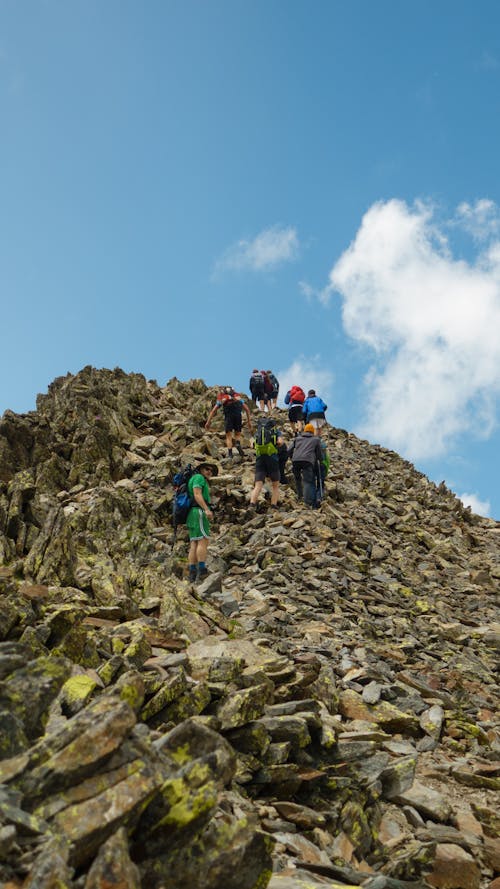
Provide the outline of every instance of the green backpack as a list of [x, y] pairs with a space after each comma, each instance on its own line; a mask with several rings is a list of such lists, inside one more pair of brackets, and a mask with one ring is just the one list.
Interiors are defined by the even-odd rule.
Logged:
[[258, 420], [255, 438], [255, 451], [257, 456], [266, 455], [272, 455], [277, 453], [277, 446], [278, 430], [275, 424], [275, 420], [262, 418]]

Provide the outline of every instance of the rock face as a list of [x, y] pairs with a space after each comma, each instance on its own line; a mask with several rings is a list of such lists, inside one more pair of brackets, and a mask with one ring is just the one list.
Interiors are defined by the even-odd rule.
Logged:
[[[5, 413], [0, 424], [0, 881], [11, 889], [31, 887], [243, 889], [322, 887], [485, 889], [496, 882], [500, 864], [498, 793], [500, 786], [497, 680], [500, 640], [497, 600], [500, 577], [500, 524], [471, 514], [444, 485], [437, 487], [394, 453], [330, 426], [325, 435], [332, 461], [323, 505], [313, 512], [297, 501], [292, 485], [283, 486], [279, 510], [248, 508], [254, 460], [247, 442], [244, 457], [227, 458], [220, 427], [206, 434], [203, 427], [216, 394], [199, 379], [184, 383], [173, 379], [163, 388], [139, 375], [89, 368], [56, 380], [29, 415]], [[216, 503], [207, 579], [195, 586], [186, 580], [186, 530], [173, 537], [169, 519], [173, 472], [205, 455], [219, 463], [219, 475], [211, 484]], [[286, 413], [275, 411], [287, 437]]]

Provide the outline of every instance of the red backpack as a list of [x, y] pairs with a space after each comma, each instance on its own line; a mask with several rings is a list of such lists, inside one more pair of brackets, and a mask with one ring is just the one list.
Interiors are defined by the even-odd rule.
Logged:
[[220, 391], [217, 397], [217, 403], [224, 406], [237, 401], [241, 400], [241, 395], [233, 390], [231, 387], [226, 387]]
[[290, 390], [290, 401], [293, 402], [303, 403], [305, 399], [305, 394], [303, 390], [300, 386], [292, 386]]

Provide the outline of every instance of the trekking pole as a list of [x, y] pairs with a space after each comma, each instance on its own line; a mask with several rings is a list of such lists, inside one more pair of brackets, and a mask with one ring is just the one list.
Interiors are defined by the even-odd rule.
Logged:
[[322, 502], [323, 496], [323, 488], [321, 474], [321, 466], [318, 460], [316, 464], [317, 485], [319, 496], [320, 502]]

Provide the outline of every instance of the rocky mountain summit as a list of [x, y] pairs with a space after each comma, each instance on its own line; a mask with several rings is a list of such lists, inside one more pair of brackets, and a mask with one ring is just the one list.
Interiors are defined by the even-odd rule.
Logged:
[[[141, 375], [89, 368], [54, 381], [31, 414], [4, 413], [0, 424], [0, 881], [9, 889], [136, 889], [322, 889], [483, 889], [500, 887], [498, 679], [499, 646], [500, 523], [474, 515], [442, 484], [438, 488], [399, 455], [331, 426], [325, 434], [332, 464], [321, 509], [313, 511], [298, 502], [292, 485], [283, 486], [280, 508], [248, 509], [255, 460], [246, 441], [244, 457], [227, 458], [220, 424], [207, 433], [203, 427], [217, 392], [198, 379], [159, 386]], [[170, 520], [173, 472], [207, 454], [220, 465], [211, 483], [216, 509], [206, 580], [191, 585], [186, 578], [187, 537], [183, 527], [174, 542]], [[286, 436], [290, 437], [286, 412], [276, 411]]]

